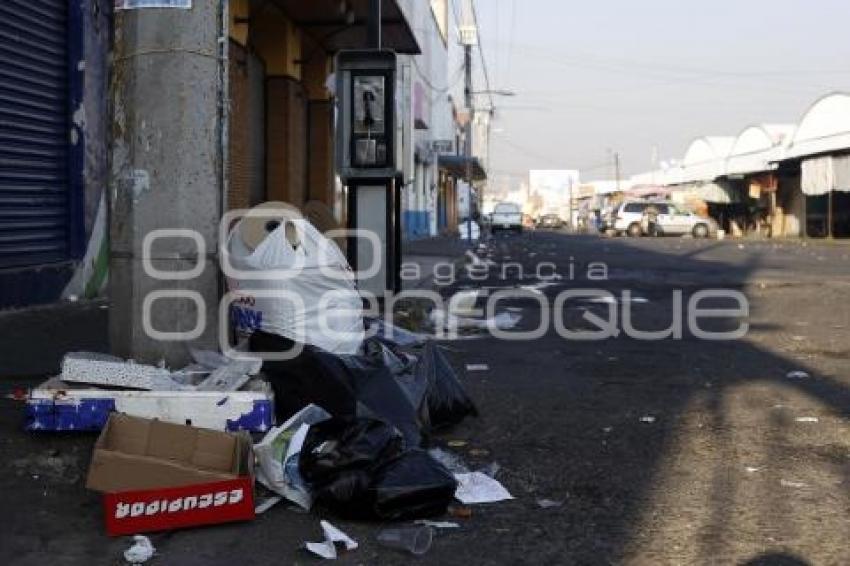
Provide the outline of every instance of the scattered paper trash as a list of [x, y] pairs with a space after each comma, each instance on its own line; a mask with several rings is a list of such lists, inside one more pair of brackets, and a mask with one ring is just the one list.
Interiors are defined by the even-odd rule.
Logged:
[[549, 499], [542, 498], [537, 500], [537, 504], [540, 508], [545, 509], [561, 507], [563, 505], [563, 501], [556, 501]]
[[466, 366], [466, 370], [470, 372], [483, 371], [488, 371], [489, 369], [489, 365], [487, 364], [467, 364]]
[[271, 496], [266, 498], [258, 503], [255, 508], [255, 514], [259, 515], [264, 513], [273, 507], [280, 502], [284, 498], [281, 496]]
[[325, 540], [322, 542], [306, 542], [305, 546], [307, 550], [325, 559], [334, 559], [338, 558], [337, 543], [347, 551], [352, 551], [358, 548], [358, 543], [343, 532], [327, 521], [322, 520], [320, 523], [324, 534]]
[[779, 484], [784, 487], [797, 488], [803, 488], [807, 487], [807, 484], [803, 482], [781, 479]]
[[226, 364], [217, 368], [203, 381], [197, 386], [197, 390], [202, 391], [235, 391], [239, 389], [261, 370], [262, 363], [262, 359], [250, 357], [252, 358], [228, 360]]
[[466, 330], [509, 330], [516, 327], [523, 317], [518, 314], [510, 312], [502, 312], [495, 315], [494, 317], [486, 319], [463, 317], [440, 309], [436, 309], [430, 312], [431, 323], [437, 328], [442, 328], [449, 331]]
[[797, 422], [806, 423], [815, 423], [819, 422], [819, 421], [818, 417], [808, 416], [804, 416], [800, 417], [798, 417], [794, 420]]
[[531, 293], [539, 295], [543, 295], [542, 289], [543, 289], [557, 285], [558, 284], [550, 281], [541, 282], [529, 285], [520, 285], [519, 289], [527, 291]]
[[498, 481], [481, 472], [472, 472], [455, 474], [455, 478], [458, 482], [458, 486], [455, 494], [455, 498], [464, 504], [474, 504], [495, 502], [512, 499], [514, 498]]
[[377, 538], [378, 542], [384, 546], [398, 550], [405, 551], [417, 556], [424, 555], [430, 549], [433, 539], [433, 530], [430, 526], [424, 525], [418, 525], [414, 526], [392, 527], [383, 529], [378, 533]]
[[646, 415], [639, 418], [640, 422], [647, 423], [653, 423], [656, 421], [656, 417], [651, 415]]
[[155, 552], [155, 549], [148, 537], [140, 535], [133, 536], [134, 544], [124, 552], [125, 561], [131, 564], [141, 564], [146, 562], [151, 559]]
[[804, 371], [799, 370], [795, 370], [787, 373], [785, 378], [792, 379], [805, 379], [810, 378], [810, 374]]

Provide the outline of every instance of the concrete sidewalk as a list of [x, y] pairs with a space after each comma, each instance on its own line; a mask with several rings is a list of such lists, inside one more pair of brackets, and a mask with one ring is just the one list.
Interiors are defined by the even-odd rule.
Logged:
[[57, 373], [63, 355], [70, 351], [91, 351], [108, 352], [108, 303], [104, 300], [65, 302], [18, 310], [0, 311], [0, 379], [8, 379], [44, 376]]

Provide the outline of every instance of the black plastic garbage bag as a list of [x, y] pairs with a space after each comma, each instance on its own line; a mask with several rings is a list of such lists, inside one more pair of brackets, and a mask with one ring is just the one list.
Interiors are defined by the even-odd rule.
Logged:
[[411, 449], [379, 467], [376, 472], [371, 489], [373, 501], [373, 510], [376, 517], [387, 520], [415, 519], [443, 514], [453, 499], [457, 485], [455, 478], [446, 468], [421, 449]]
[[428, 430], [430, 426], [430, 419], [428, 409], [427, 395], [429, 387], [429, 381], [425, 375], [415, 371], [418, 360], [415, 356], [404, 351], [396, 344], [385, 342], [373, 337], [364, 340], [364, 355], [377, 362], [381, 362], [388, 367], [403, 391], [411, 405], [415, 410], [418, 421], [424, 430]]
[[310, 427], [300, 453], [299, 466], [302, 476], [311, 484], [322, 485], [332, 480], [341, 473], [357, 470], [369, 470], [393, 458], [402, 452], [404, 448], [403, 438], [396, 428], [378, 420], [364, 418], [348, 420], [334, 418], [316, 424]]
[[309, 484], [317, 504], [345, 518], [390, 520], [427, 517], [443, 513], [453, 497], [456, 487], [455, 480], [450, 471], [420, 448], [405, 450], [400, 432], [389, 424], [373, 419], [333, 419], [311, 426], [299, 455], [299, 472]]
[[[357, 411], [357, 401], [353, 384], [341, 362], [329, 365], [326, 360], [315, 354], [320, 349], [304, 345], [301, 354], [286, 360], [268, 360], [264, 362], [262, 370], [271, 384], [275, 394], [275, 406], [277, 421], [283, 422], [309, 404], [316, 404], [335, 417], [353, 419]], [[256, 331], [251, 335], [249, 345], [251, 352], [290, 352], [298, 345], [288, 338], [260, 331]]]
[[[298, 355], [289, 360], [265, 361], [262, 368], [274, 389], [278, 422], [282, 422], [308, 404], [316, 404], [335, 417], [351, 420], [357, 417], [374, 417], [388, 422], [400, 430], [408, 446], [419, 446], [422, 440], [421, 429], [423, 425], [404, 391], [382, 359], [353, 355], [339, 356], [307, 344]], [[256, 332], [251, 336], [250, 346], [252, 351], [287, 351], [295, 345], [291, 340], [264, 332]]]
[[333, 419], [314, 425], [309, 430], [299, 457], [299, 472], [311, 486], [316, 503], [346, 516], [370, 518], [372, 514], [372, 496], [369, 490], [376, 468], [403, 452], [404, 444], [401, 434], [395, 427], [378, 420], [361, 418], [353, 420]]
[[427, 380], [428, 384], [427, 400], [430, 423], [431, 427], [435, 429], [443, 428], [457, 424], [468, 416], [478, 416], [477, 408], [464, 389], [451, 365], [437, 345], [429, 340], [425, 345], [414, 370], [417, 378]]

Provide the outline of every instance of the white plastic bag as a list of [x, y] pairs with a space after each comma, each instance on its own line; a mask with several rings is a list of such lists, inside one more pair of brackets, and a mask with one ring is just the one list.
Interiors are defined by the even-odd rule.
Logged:
[[[243, 243], [238, 226], [231, 232], [227, 251], [231, 267], [239, 271], [239, 276], [228, 275], [228, 285], [235, 298], [231, 311], [237, 331], [246, 334], [259, 330], [286, 337], [299, 343], [315, 345], [335, 354], [353, 354], [357, 352], [364, 338], [362, 303], [349, 265], [336, 244], [326, 238], [306, 219], [287, 220], [273, 231], [252, 251]], [[294, 226], [297, 233], [297, 246], [293, 246], [287, 238], [285, 229], [287, 224]]]
[[300, 411], [281, 426], [271, 429], [260, 442], [253, 447], [258, 466], [257, 478], [263, 485], [307, 510], [312, 507], [312, 496], [300, 474], [298, 465], [300, 451], [310, 426], [330, 418], [330, 414], [320, 407], [311, 404]]

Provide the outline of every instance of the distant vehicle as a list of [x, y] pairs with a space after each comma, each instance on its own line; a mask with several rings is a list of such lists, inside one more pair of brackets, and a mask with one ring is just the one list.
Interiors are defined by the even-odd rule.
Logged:
[[537, 227], [547, 229], [557, 229], [561, 228], [564, 224], [560, 217], [556, 214], [545, 214], [540, 217], [537, 222]]
[[516, 232], [521, 232], [523, 228], [523, 215], [519, 205], [512, 203], [500, 203], [495, 207], [491, 217], [491, 230], [494, 232], [498, 230], [512, 230]]
[[680, 235], [690, 234], [697, 238], [706, 238], [717, 232], [717, 223], [711, 219], [698, 216], [691, 212], [678, 209], [674, 204], [664, 201], [629, 201], [620, 205], [614, 210], [613, 227], [617, 234], [626, 234], [632, 237], [638, 237], [645, 235], [644, 220], [645, 213], [652, 207], [657, 212], [655, 228], [655, 235]]

